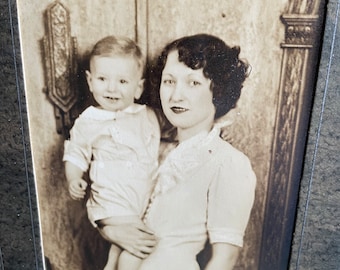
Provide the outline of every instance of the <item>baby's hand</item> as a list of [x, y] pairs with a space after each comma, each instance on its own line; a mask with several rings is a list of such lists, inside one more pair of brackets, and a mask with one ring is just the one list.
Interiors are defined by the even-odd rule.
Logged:
[[70, 181], [69, 182], [69, 192], [72, 199], [77, 200], [83, 199], [85, 197], [87, 185], [88, 185], [86, 181], [80, 178], [78, 179], [74, 179]]

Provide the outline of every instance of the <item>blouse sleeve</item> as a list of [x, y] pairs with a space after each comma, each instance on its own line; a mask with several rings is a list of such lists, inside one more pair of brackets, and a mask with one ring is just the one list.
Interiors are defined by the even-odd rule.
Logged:
[[87, 171], [91, 160], [92, 154], [91, 146], [89, 144], [89, 139], [84, 136], [88, 133], [88, 129], [84, 123], [77, 118], [73, 127], [70, 132], [70, 139], [64, 142], [64, 152], [63, 161], [67, 161], [72, 163], [78, 167], [83, 171]]
[[210, 242], [213, 243], [227, 243], [242, 247], [243, 245], [243, 237], [248, 222], [254, 199], [256, 181], [256, 177], [252, 169], [249, 159], [240, 152], [234, 152], [236, 154], [226, 159], [221, 165], [216, 177], [215, 177], [210, 186], [208, 196], [208, 211], [207, 224]]

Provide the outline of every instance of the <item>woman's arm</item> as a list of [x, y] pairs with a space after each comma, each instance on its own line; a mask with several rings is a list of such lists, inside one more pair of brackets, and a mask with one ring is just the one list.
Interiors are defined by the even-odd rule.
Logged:
[[108, 225], [101, 227], [99, 225], [98, 229], [103, 238], [110, 242], [119, 246], [133, 255], [142, 259], [146, 258], [154, 249], [157, 243], [157, 239], [153, 232], [147, 228], [144, 224], [140, 223], [141, 224], [136, 223], [134, 224], [128, 224], [114, 225]]
[[239, 251], [239, 247], [226, 243], [215, 243], [213, 244], [212, 245], [212, 257], [210, 261], [208, 263], [205, 269], [206, 270], [232, 270], [236, 262], [238, 255]]

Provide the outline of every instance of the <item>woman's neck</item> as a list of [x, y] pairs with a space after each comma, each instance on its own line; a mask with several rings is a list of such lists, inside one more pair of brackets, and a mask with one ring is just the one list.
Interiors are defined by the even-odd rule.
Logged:
[[205, 133], [207, 134], [212, 130], [213, 126], [213, 124], [210, 124], [212, 125], [205, 127], [207, 128], [197, 130], [187, 129], [183, 129], [177, 128], [177, 138], [179, 143], [180, 143], [193, 137], [201, 133]]

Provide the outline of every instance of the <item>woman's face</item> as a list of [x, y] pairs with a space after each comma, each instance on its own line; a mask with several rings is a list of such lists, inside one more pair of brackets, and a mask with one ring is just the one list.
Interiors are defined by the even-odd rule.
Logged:
[[203, 76], [203, 69], [193, 70], [178, 60], [178, 51], [173, 51], [168, 54], [166, 63], [162, 73], [162, 76], [160, 88], [160, 97], [163, 110], [166, 117], [177, 128], [178, 134], [178, 139], [181, 141], [189, 138], [203, 131], [209, 132], [211, 129], [213, 124], [215, 112], [215, 108], [212, 102], [213, 95], [210, 89], [211, 80]]

